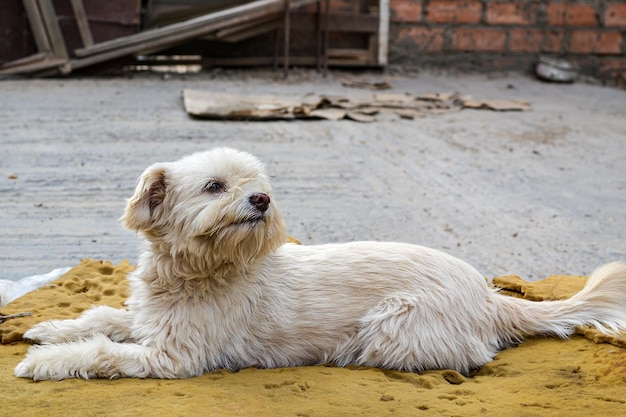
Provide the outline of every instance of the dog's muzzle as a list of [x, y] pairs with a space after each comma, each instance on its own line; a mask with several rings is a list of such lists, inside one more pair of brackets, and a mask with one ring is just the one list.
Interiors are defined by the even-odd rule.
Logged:
[[256, 193], [249, 197], [249, 201], [255, 208], [261, 212], [266, 212], [269, 207], [270, 202], [270, 198], [267, 194], [263, 193]]

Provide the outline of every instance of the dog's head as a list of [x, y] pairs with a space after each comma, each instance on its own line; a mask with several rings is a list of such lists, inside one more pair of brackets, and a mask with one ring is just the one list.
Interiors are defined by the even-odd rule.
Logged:
[[194, 263], [198, 273], [202, 269], [217, 270], [223, 265], [245, 265], [273, 251], [286, 240], [285, 225], [272, 197], [271, 188], [262, 163], [253, 155], [228, 148], [218, 148], [211, 151], [193, 154], [175, 162], [153, 164], [140, 177], [134, 196], [128, 200], [125, 212], [121, 220], [127, 228], [143, 233], [157, 251], [169, 254], [190, 263]]

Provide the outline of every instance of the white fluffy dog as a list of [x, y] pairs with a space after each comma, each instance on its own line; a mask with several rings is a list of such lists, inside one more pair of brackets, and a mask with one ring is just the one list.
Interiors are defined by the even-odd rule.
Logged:
[[151, 165], [143, 174], [121, 220], [128, 228], [143, 233], [149, 244], [130, 278], [132, 293], [125, 310], [97, 306], [74, 320], [55, 320], [38, 324], [24, 335], [36, 344], [14, 371], [16, 376], [36, 379], [145, 377], [158, 378], [187, 378], [218, 368], [281, 367], [328, 363], [341, 366], [353, 364], [413, 371], [448, 368], [467, 374], [489, 361], [501, 349], [531, 334], [568, 336], [577, 325], [591, 324], [608, 334], [626, 330], [626, 263], [613, 263], [595, 270], [582, 292], [565, 301], [533, 302], [502, 295], [487, 286], [484, 278], [467, 263], [433, 249], [401, 243], [360, 242], [314, 246], [286, 244], [286, 230], [261, 163], [254, 156], [224, 147], [207, 152], [194, 154], [176, 162]]

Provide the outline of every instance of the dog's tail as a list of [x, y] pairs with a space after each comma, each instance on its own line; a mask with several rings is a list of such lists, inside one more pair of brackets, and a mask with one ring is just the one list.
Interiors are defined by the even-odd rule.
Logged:
[[620, 262], [614, 262], [603, 266], [594, 271], [581, 291], [570, 298], [565, 300], [537, 302], [501, 295], [496, 297], [495, 322], [499, 340], [503, 344], [510, 344], [525, 335], [554, 335], [565, 338], [572, 334], [577, 326], [586, 325], [592, 325], [604, 334], [613, 335], [622, 332], [626, 332], [626, 263]]

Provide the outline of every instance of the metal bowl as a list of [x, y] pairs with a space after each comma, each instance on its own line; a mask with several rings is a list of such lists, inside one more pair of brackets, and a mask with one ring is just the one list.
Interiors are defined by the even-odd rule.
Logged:
[[560, 82], [566, 83], [575, 81], [578, 75], [578, 68], [572, 64], [565, 60], [551, 57], [540, 57], [536, 67], [536, 74], [539, 78], [547, 81]]

